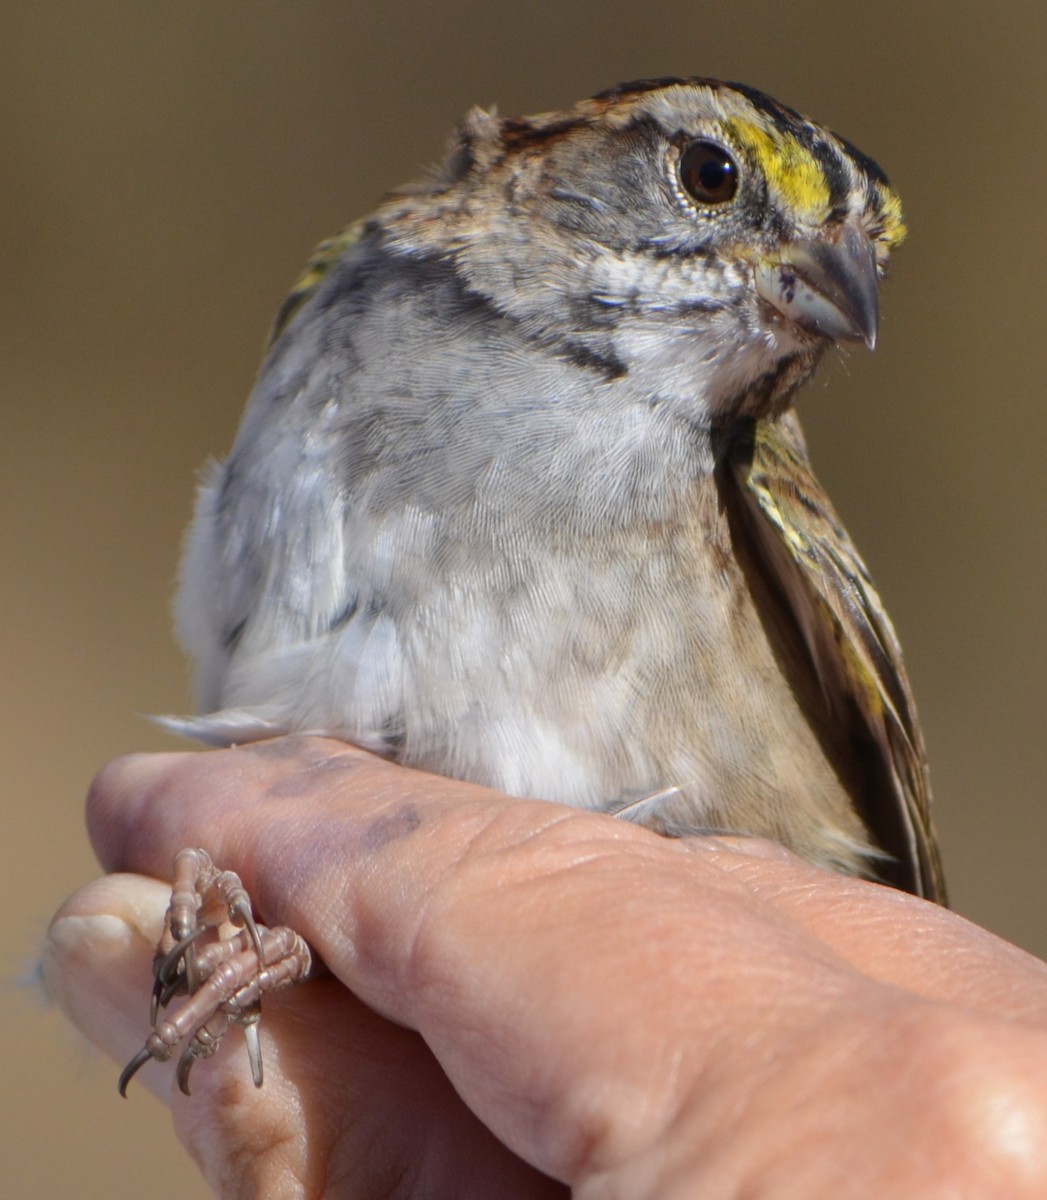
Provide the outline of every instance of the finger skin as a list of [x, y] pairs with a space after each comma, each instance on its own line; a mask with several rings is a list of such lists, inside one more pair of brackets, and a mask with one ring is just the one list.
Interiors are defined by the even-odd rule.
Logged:
[[[200, 839], [247, 864], [242, 872], [258, 905], [268, 882], [273, 884], [273, 909], [263, 904], [269, 923], [283, 923], [284, 905], [295, 900], [292, 872], [308, 873], [309, 864], [284, 862], [289, 845], [276, 834], [330, 818], [342, 827], [326, 853], [335, 860], [331, 874], [343, 874], [354, 849], [370, 861], [371, 842], [393, 842], [396, 820], [411, 823], [450, 804], [465, 838], [469, 833], [466, 796], [475, 801], [471, 816], [481, 823], [498, 803], [498, 793], [395, 766], [342, 743], [306, 738], [289, 738], [219, 754], [141, 755], [116, 760], [98, 774], [89, 798], [89, 829], [100, 861], [108, 870], [135, 870], [161, 878], [169, 877], [174, 849]], [[752, 839], [719, 839], [717, 845], [740, 852], [703, 857], [707, 866], [713, 864], [866, 973], [933, 998], [957, 1002], [995, 1014], [1042, 1019], [1047, 1007], [1047, 964], [945, 910], [897, 891], [814, 871], [778, 847]], [[523, 830], [542, 827], [554, 807], [513, 800]], [[269, 869], [261, 879], [246, 874], [255, 858], [263, 857]], [[603, 824], [618, 836], [648, 838], [628, 826]], [[666, 854], [674, 844], [660, 840], [656, 843]], [[436, 871], [436, 855], [421, 863]], [[459, 849], [449, 837], [452, 862]], [[397, 815], [379, 814], [384, 803]], [[363, 815], [354, 825], [354, 804]]]
[[[198, 1065], [191, 1074], [192, 1097], [184, 1097], [173, 1082], [173, 1064], [148, 1064], [135, 1079], [171, 1106], [176, 1129], [218, 1197], [351, 1196], [356, 1200], [395, 1194], [444, 1195], [486, 1200], [493, 1195], [548, 1200], [566, 1196], [565, 1189], [521, 1163], [463, 1106], [417, 1033], [383, 1020], [334, 981], [320, 979], [288, 996], [267, 996], [262, 1030], [266, 1076], [263, 1090], [253, 1087], [243, 1045], [235, 1030], [228, 1034], [217, 1057]], [[163, 884], [136, 876], [116, 875], [93, 882], [69, 899], [52, 921], [42, 960], [47, 991], [86, 1035], [122, 1065], [139, 1047], [147, 1031], [153, 947], [161, 927], [170, 891]]]
[[[462, 1097], [511, 1150], [585, 1196], [690, 1195], [699, 1181], [705, 1195], [1043, 1195], [1044, 1111], [1045, 1034], [1027, 1001], [1010, 1020], [990, 1015], [976, 982], [997, 951], [1011, 990], [1045, 988], [1040, 965], [978, 938], [961, 972], [926, 970], [922, 988], [916, 956], [875, 948], [866, 973], [862, 943], [884, 933], [883, 911], [915, 928], [924, 962], [938, 943], [961, 944], [964, 923], [949, 913], [873, 886], [836, 880], [770, 854], [757, 859], [730, 847], [673, 843], [610, 819], [520, 800], [394, 767], [336, 743], [286, 738], [267, 745], [209, 754], [122, 760], [98, 777], [89, 807], [92, 836], [105, 865], [163, 875], [177, 846], [198, 843], [242, 876], [266, 921], [299, 928], [341, 980], [377, 1011], [420, 1032]], [[858, 915], [850, 941], [839, 909], [816, 905], [818, 889], [840, 893]], [[957, 1193], [954, 1179], [984, 1190]]]

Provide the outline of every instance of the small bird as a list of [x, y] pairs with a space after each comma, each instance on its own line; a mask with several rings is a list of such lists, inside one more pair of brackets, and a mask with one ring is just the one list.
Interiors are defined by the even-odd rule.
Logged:
[[[233, 449], [202, 486], [182, 568], [179, 633], [198, 667], [200, 716], [176, 724], [210, 743], [236, 743], [301, 730], [335, 735], [409, 765], [527, 796], [618, 814], [673, 836], [715, 832], [772, 837], [818, 866], [880, 880], [944, 903], [923, 744], [895, 633], [862, 562], [812, 471], [792, 401], [830, 344], [877, 340], [879, 279], [905, 231], [898, 198], [881, 169], [847, 142], [751, 87], [695, 77], [627, 82], [562, 112], [507, 119], [477, 108], [466, 116], [441, 167], [323, 245], [284, 304]], [[194, 963], [195, 907], [183, 904], [166, 937], [153, 1007], [190, 992], [178, 1037], [154, 1034], [127, 1073], [195, 1033], [182, 1063], [211, 1052], [217, 1003], [201, 998], [211, 961]], [[266, 946], [233, 882], [193, 850], [177, 871], [184, 895], [216, 894], [243, 927], [237, 950], [301, 974], [309, 952]], [[263, 983], [236, 999], [250, 1028]]]

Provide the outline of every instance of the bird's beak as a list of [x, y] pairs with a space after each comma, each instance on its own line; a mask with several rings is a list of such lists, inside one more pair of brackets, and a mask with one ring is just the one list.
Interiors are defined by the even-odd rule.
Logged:
[[834, 232], [835, 236], [810, 237], [785, 243], [776, 254], [757, 260], [755, 267], [755, 287], [760, 296], [785, 317], [807, 331], [830, 339], [864, 341], [871, 350], [875, 346], [879, 319], [877, 266], [873, 243], [864, 230], [855, 224], [847, 223]]

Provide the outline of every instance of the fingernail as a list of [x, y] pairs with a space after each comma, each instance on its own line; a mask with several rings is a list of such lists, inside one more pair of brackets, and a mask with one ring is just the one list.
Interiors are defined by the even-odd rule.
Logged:
[[146, 1022], [152, 954], [166, 908], [168, 889], [154, 881], [120, 876], [100, 880], [74, 895], [52, 921], [43, 948], [41, 963], [42, 982], [48, 994], [88, 1037], [117, 1058], [126, 1052], [128, 1044], [138, 1042]]

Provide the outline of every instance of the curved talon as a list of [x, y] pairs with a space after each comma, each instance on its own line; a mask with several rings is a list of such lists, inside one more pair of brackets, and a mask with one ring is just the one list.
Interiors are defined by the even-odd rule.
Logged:
[[252, 914], [248, 911], [245, 926], [250, 937], [261, 964], [266, 965], [266, 957], [261, 936]]
[[181, 961], [183, 965], [186, 992], [190, 995], [194, 994], [199, 989], [201, 982], [195, 945], [196, 940], [205, 932], [207, 926], [201, 926], [181, 941], [179, 945], [183, 947]]
[[[164, 989], [159, 998], [159, 1007], [166, 1008], [174, 997], [183, 989], [183, 981], [179, 979], [172, 982]], [[156, 1020], [156, 1016], [154, 1013], [153, 1020], [154, 1025]]]
[[169, 986], [165, 987], [159, 973], [155, 975], [151, 994], [150, 1011], [150, 1024], [155, 1026], [160, 1007], [166, 1007], [166, 1003], [163, 997], [167, 993]]
[[243, 1023], [243, 1031], [250, 1064], [253, 1082], [256, 1088], [261, 1088], [263, 1084], [263, 1070], [259, 1024], [261, 1015], [260, 1010]]
[[126, 1088], [134, 1076], [153, 1056], [148, 1047], [142, 1047], [123, 1070], [119, 1078], [118, 1087], [120, 1095], [126, 1099], [127, 1094]]
[[177, 942], [155, 966], [150, 1011], [150, 1022], [155, 1024], [159, 1009], [166, 1006], [184, 985], [188, 991], [188, 962], [185, 962], [185, 971], [179, 969], [185, 960], [186, 952], [199, 937], [207, 930], [202, 926]]
[[155, 971], [156, 978], [166, 985], [174, 979], [180, 978], [179, 967], [183, 960], [186, 952], [193, 943], [206, 932], [207, 926], [200, 926], [192, 932], [178, 941], [156, 966]]
[[176, 1078], [180, 1091], [187, 1097], [191, 1095], [189, 1084], [189, 1074], [198, 1055], [194, 1052], [191, 1044], [180, 1057], [176, 1070]]
[[[269, 929], [255, 922], [249, 897], [235, 872], [216, 872], [210, 857], [202, 850], [185, 850], [177, 855], [171, 900], [154, 962], [151, 1008], [152, 1030], [144, 1045], [119, 1076], [119, 1091], [126, 1097], [129, 1082], [150, 1058], [166, 1063], [182, 1047], [174, 1072], [179, 1089], [190, 1096], [190, 1075], [196, 1059], [214, 1056], [230, 1022], [243, 1027], [253, 1081], [256, 1087], [263, 1086], [263, 1066], [259, 1027], [262, 996], [306, 977], [312, 964], [308, 946], [289, 928]], [[167, 1008], [177, 997], [181, 1000], [170, 1013]], [[235, 925], [235, 934], [221, 926]], [[207, 933], [214, 941], [199, 941]]]
[[185, 987], [184, 977], [179, 976], [167, 983], [158, 975], [155, 980], [152, 991], [150, 1009], [150, 1023], [155, 1026], [160, 1008], [165, 1009], [177, 993]]
[[252, 912], [250, 902], [246, 897], [242, 899], [238, 898], [229, 902], [229, 910], [230, 920], [247, 931], [260, 962], [264, 966], [266, 962], [266, 957], [261, 936]]
[[191, 1040], [180, 1057], [176, 1069], [176, 1080], [180, 1089], [186, 1096], [190, 1096], [189, 1081], [189, 1073], [198, 1058], [210, 1058], [216, 1053], [221, 1043], [227, 1022], [226, 1018], [222, 1016], [218, 1031], [214, 1032], [205, 1024], [197, 1028]]

